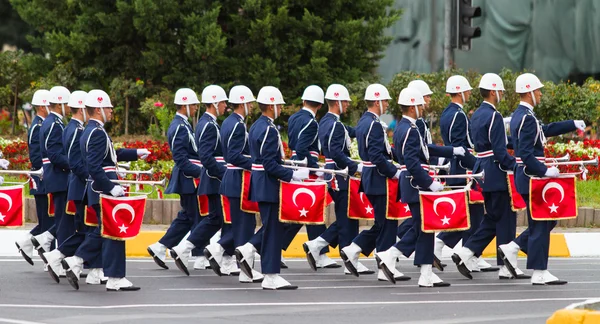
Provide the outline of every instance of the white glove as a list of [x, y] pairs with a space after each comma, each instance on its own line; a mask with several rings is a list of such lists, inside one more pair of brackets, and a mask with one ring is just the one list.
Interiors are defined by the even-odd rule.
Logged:
[[433, 181], [429, 188], [432, 192], [438, 192], [443, 190], [444, 189], [444, 185], [437, 181]]
[[401, 169], [400, 171], [399, 169], [393, 177], [393, 179], [399, 179], [401, 173]]
[[454, 147], [453, 150], [453, 155], [464, 156], [465, 154], [465, 149], [462, 147]]
[[438, 157], [438, 165], [440, 166], [444, 165], [445, 159], [444, 157], [440, 157], [439, 159]]
[[363, 163], [359, 163], [357, 166], [357, 171], [358, 173], [362, 173], [364, 166], [364, 164]]
[[505, 124], [510, 124], [512, 117], [507, 117], [503, 118], [504, 125]]
[[8, 160], [4, 159], [0, 159], [0, 168], [7, 169], [8, 169], [9, 164], [10, 164]]
[[110, 191], [110, 194], [115, 197], [120, 197], [125, 195], [125, 192], [123, 188], [119, 185], [115, 185]]
[[293, 174], [292, 179], [297, 181], [301, 181], [309, 178], [309, 170], [305, 169], [299, 169], [294, 171], [293, 170]]
[[560, 172], [558, 168], [553, 166], [548, 168], [545, 174], [546, 177], [550, 177], [555, 178], [559, 176], [560, 174]]
[[315, 175], [320, 178], [323, 178], [324, 174], [325, 173], [321, 171], [317, 171], [316, 173], [315, 171]]
[[574, 120], [574, 124], [576, 128], [582, 131], [584, 131], [586, 127], [586, 125], [584, 121], [582, 120]]
[[117, 167], [117, 174], [119, 178], [124, 178], [128, 175], [127, 174], [126, 172], [123, 172], [127, 170], [121, 167]]
[[0, 185], [2, 185], [4, 181], [4, 179], [1, 175], [0, 177]]
[[137, 149], [137, 154], [140, 159], [145, 159], [152, 153], [149, 150], [145, 149]]

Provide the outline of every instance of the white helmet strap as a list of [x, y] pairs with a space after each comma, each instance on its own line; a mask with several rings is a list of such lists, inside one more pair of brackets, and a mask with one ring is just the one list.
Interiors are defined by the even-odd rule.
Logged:
[[383, 101], [379, 100], [380, 116], [383, 115], [383, 107], [382, 102]]
[[242, 104], [244, 105], [245, 117], [248, 116], [249, 112], [248, 110], [247, 103], [245, 102]]
[[218, 103], [213, 103], [211, 104], [215, 107], [216, 111], [216, 115], [217, 117], [220, 116], [219, 112]]
[[462, 102], [464, 105], [465, 103], [466, 100], [465, 99], [464, 92], [461, 92]]
[[104, 123], [108, 122], [107, 121], [106, 114], [105, 116], [104, 108], [101, 107], [100, 110], [101, 108], [101, 112], [102, 114]]
[[184, 106], [186, 107], [187, 117], [190, 118], [191, 118], [190, 109], [189, 110], [189, 105]]
[[537, 103], [536, 104], [536, 100], [535, 96], [534, 91], [531, 91], [530, 94], [531, 94], [533, 106], [535, 106]]
[[65, 111], [64, 103], [61, 103], [62, 113], [63, 118], [67, 117], [66, 116]]
[[274, 119], [277, 119], [279, 115], [278, 108], [276, 104], [274, 104]]
[[496, 95], [497, 99], [497, 103], [499, 103], [501, 99], [499, 95], [499, 91], [497, 90], [495, 90]]
[[49, 113], [50, 115], [50, 111], [48, 106], [43, 106], [45, 109], [48, 115]]
[[86, 108], [84, 108], [86, 107], [82, 108], [83, 118], [83, 122], [86, 122], [87, 121], [86, 112]]
[[420, 118], [419, 107], [420, 106], [416, 105], [413, 107], [415, 108], [416, 116], [417, 119]]

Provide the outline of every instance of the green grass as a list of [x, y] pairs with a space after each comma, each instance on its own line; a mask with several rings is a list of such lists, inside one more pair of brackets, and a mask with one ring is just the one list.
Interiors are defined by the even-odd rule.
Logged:
[[577, 181], [577, 189], [578, 207], [585, 207], [600, 208], [600, 180], [590, 180], [586, 181]]

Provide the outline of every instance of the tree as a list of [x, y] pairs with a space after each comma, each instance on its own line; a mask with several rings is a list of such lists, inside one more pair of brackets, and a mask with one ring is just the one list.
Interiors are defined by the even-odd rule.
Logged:
[[29, 25], [20, 18], [17, 12], [11, 6], [9, 0], [0, 0], [0, 47], [4, 44], [8, 44], [27, 51], [31, 50], [31, 44], [26, 40], [26, 35], [31, 32]]

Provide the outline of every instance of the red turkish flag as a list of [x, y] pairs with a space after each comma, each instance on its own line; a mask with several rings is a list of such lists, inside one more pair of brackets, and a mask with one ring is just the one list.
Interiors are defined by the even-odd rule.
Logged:
[[146, 195], [134, 197], [114, 197], [106, 195], [100, 195], [100, 202], [102, 218], [102, 222], [101, 235], [105, 238], [116, 240], [125, 240], [135, 238], [139, 233], [144, 215], [146, 203]]
[[48, 199], [48, 214], [50, 217], [54, 217], [55, 211], [54, 203], [53, 199], [53, 195], [52, 193], [48, 193], [47, 195]]
[[65, 213], [71, 215], [75, 215], [76, 213], [76, 208], [75, 204], [73, 200], [69, 200], [67, 203]]
[[576, 194], [576, 180], [574, 176], [554, 178], [530, 178], [530, 197], [531, 215], [532, 219], [541, 221], [546, 220], [556, 220], [576, 218], [578, 213]]
[[353, 219], [374, 219], [374, 211], [372, 206], [367, 197], [363, 192], [359, 192], [360, 180], [359, 178], [351, 177], [349, 178], [348, 201], [348, 218]]
[[387, 213], [386, 218], [392, 220], [401, 220], [406, 219], [412, 217], [408, 204], [406, 204], [400, 201], [397, 201], [398, 191], [399, 188], [398, 185], [399, 184], [398, 179], [391, 179], [387, 178], [387, 189], [388, 193], [387, 206]]
[[[201, 195], [197, 197], [198, 201], [199, 209], [200, 216], [206, 216], [209, 214], [209, 210], [208, 197], [205, 195]], [[194, 178], [194, 181], [196, 188], [199, 186], [200, 180], [199, 178]]]
[[231, 224], [230, 204], [229, 200], [227, 196], [221, 195], [222, 213], [223, 213], [224, 221], [227, 224]]
[[92, 227], [98, 226], [99, 222], [98, 223], [98, 218], [95, 210], [90, 206], [86, 206], [84, 217], [84, 221], [85, 225], [90, 226], [94, 226]]
[[517, 192], [515, 183], [514, 174], [513, 172], [507, 172], [507, 176], [509, 181], [509, 192], [511, 199], [511, 207], [513, 211], [525, 210], [527, 207], [525, 202], [521, 195]]
[[251, 172], [247, 170], [243, 170], [242, 183], [242, 187], [240, 203], [241, 204], [240, 209], [245, 212], [250, 213], [259, 213], [258, 203], [250, 200], [249, 196], [250, 186], [250, 182]]
[[[469, 199], [469, 204], [482, 204], [484, 203], [484, 199], [481, 186], [475, 181], [472, 182], [471, 188], [468, 195]], [[473, 171], [467, 171], [467, 174], [471, 175]]]
[[122, 185], [122, 187], [125, 193], [124, 197], [129, 197], [130, 195], [131, 190], [131, 186], [129, 184], [126, 184]]
[[[319, 178], [315, 175], [309, 175], [309, 179], [304, 180], [304, 182], [324, 182], [324, 181], [317, 179]], [[327, 191], [326, 200], [326, 206], [329, 206], [333, 201], [333, 199], [329, 193], [329, 191]], [[329, 183], [328, 181], [327, 183]], [[329, 188], [331, 188], [330, 186]]]
[[467, 192], [465, 188], [457, 190], [438, 192], [420, 192], [421, 214], [421, 227], [423, 232], [430, 233], [438, 231], [446, 232], [468, 230], [470, 227], [470, 220], [468, 208]]
[[325, 224], [325, 214], [327, 190], [327, 184], [324, 182], [282, 182], [280, 184], [280, 201], [279, 220], [285, 223], [308, 224]]
[[23, 192], [24, 185], [18, 185], [14, 186], [6, 186], [0, 187], [0, 227], [6, 228], [19, 227], [23, 226], [25, 218], [23, 204], [24, 201]]

